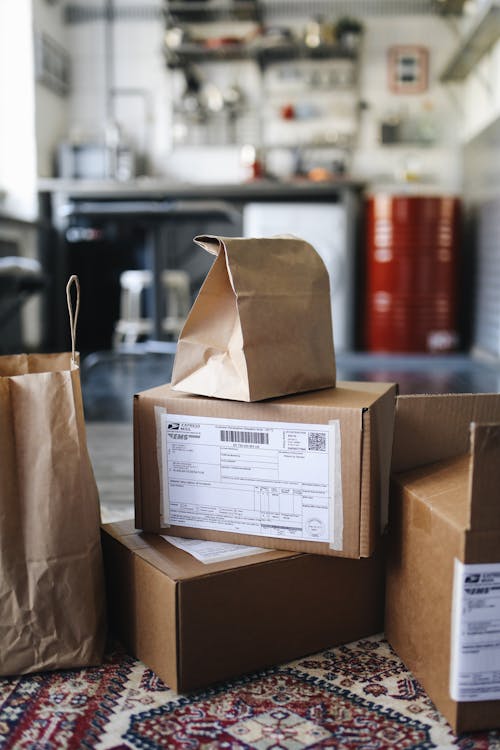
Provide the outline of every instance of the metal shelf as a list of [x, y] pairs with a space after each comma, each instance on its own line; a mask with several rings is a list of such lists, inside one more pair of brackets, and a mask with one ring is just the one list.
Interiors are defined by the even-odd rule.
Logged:
[[255, 51], [246, 44], [237, 42], [225, 44], [218, 47], [209, 47], [194, 43], [185, 43], [178, 47], [172, 50], [166, 49], [166, 56], [169, 67], [173, 68], [182, 67], [185, 62], [211, 62], [237, 60], [252, 59], [256, 57]]
[[258, 44], [233, 42], [214, 47], [205, 46], [195, 43], [185, 43], [177, 48], [171, 50], [167, 49], [166, 53], [169, 66], [173, 68], [178, 67], [183, 61], [204, 62], [226, 61], [240, 59], [247, 59], [254, 60], [264, 67], [274, 63], [292, 60], [317, 59], [341, 59], [355, 61], [359, 53], [340, 44], [328, 45], [322, 45], [316, 48], [311, 48], [302, 43], [285, 43], [266, 47]]
[[247, 20], [260, 21], [261, 17], [261, 12], [260, 3], [253, 0], [217, 0], [211, 2], [191, 0], [188, 2], [180, 0], [175, 1], [165, 1], [165, 11], [172, 17], [185, 22], [205, 22], [226, 19], [242, 21]]
[[500, 0], [493, 0], [479, 16], [473, 26], [462, 41], [459, 47], [439, 77], [442, 82], [456, 82], [463, 81], [479, 61], [500, 37]]
[[317, 47], [309, 47], [303, 43], [286, 43], [265, 47], [261, 47], [257, 49], [257, 56], [263, 66], [277, 62], [302, 59], [342, 59], [354, 61], [358, 58], [358, 51], [349, 48], [340, 43], [334, 44], [323, 44]]

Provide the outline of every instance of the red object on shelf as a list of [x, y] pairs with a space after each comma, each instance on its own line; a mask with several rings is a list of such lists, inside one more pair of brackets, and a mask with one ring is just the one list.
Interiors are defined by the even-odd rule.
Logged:
[[364, 334], [364, 345], [367, 350], [375, 352], [448, 352], [457, 348], [459, 341], [457, 321], [458, 313], [458, 262], [461, 204], [459, 199], [454, 197], [406, 196], [375, 194], [367, 198], [366, 259], [366, 273], [367, 277]]

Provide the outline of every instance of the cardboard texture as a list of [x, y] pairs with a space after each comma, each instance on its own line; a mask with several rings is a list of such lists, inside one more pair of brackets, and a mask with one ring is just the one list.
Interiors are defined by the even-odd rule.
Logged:
[[435, 395], [420, 395], [398, 396], [396, 406], [392, 463], [392, 471], [397, 474], [414, 468], [467, 453], [469, 446], [469, 425], [473, 422], [500, 422], [500, 394], [437, 394]]
[[45, 670], [100, 664], [104, 647], [105, 629], [104, 583], [99, 532], [99, 504], [97, 490], [87, 449], [81, 391], [78, 367], [72, 365], [70, 353], [47, 355], [16, 355], [0, 357], [0, 615], [1, 628], [0, 675], [12, 675]]
[[[465, 588], [471, 598], [467, 607], [456, 603], [460, 570], [470, 572], [465, 566], [488, 563], [500, 566], [500, 504], [498, 500], [498, 488], [500, 484], [500, 425], [474, 425], [470, 429], [470, 447], [466, 454], [393, 476], [391, 500], [390, 537], [386, 600], [386, 637], [456, 732], [500, 727], [500, 700], [485, 699], [485, 685], [493, 696], [495, 682], [500, 690], [498, 675], [474, 675], [467, 660], [481, 659], [481, 669], [487, 669], [496, 652], [497, 663], [499, 651], [498, 622], [487, 625], [486, 621], [493, 611], [490, 584], [483, 588], [467, 587], [467, 582], [477, 578], [464, 576]], [[465, 425], [471, 414], [497, 413], [500, 406], [500, 394], [437, 400], [445, 412], [453, 402], [452, 446], [441, 445], [439, 435], [432, 435], [435, 419], [428, 424], [429, 433], [419, 432], [420, 439], [434, 440], [439, 452], [456, 449], [469, 440], [469, 428]], [[423, 426], [433, 399], [405, 401], [403, 409], [409, 424]], [[452, 698], [453, 675], [461, 674], [475, 698], [465, 700]], [[476, 640], [484, 640], [482, 632], [487, 633], [486, 658]], [[428, 455], [428, 446], [413, 459], [420, 462], [422, 454]], [[449, 425], [439, 425], [439, 432], [451, 430]], [[460, 638], [470, 638], [462, 648]], [[497, 567], [496, 580], [500, 582], [500, 567]], [[477, 619], [470, 626], [465, 617]], [[406, 464], [412, 457], [400, 455]]]
[[291, 236], [281, 236], [268, 239], [251, 239], [198, 236], [194, 241], [209, 252], [217, 256], [195, 301], [180, 335], [172, 375], [172, 387], [185, 392], [241, 401], [256, 401], [286, 394], [335, 386], [335, 370], [329, 279], [327, 270], [320, 256], [309, 243]]
[[[145, 531], [166, 533], [172, 535], [329, 555], [357, 558], [371, 555], [386, 521], [388, 486], [393, 429], [395, 386], [391, 384], [343, 382], [334, 388], [290, 396], [253, 404], [213, 399], [178, 393], [168, 385], [157, 387], [136, 395], [134, 405], [134, 453], [135, 525]], [[316, 541], [312, 538], [294, 538], [285, 531], [279, 538], [266, 534], [237, 532], [229, 523], [221, 530], [219, 522], [227, 517], [227, 507], [216, 508], [208, 525], [168, 525], [169, 521], [162, 513], [162, 497], [169, 502], [168, 481], [164, 481], [161, 466], [167, 463], [166, 439], [161, 439], [160, 424], [163, 415], [163, 425], [172, 417], [172, 427], [178, 427], [176, 416], [207, 418], [220, 423], [228, 419], [255, 421], [258, 425], [287, 423], [338, 426], [339, 439], [334, 440], [339, 455], [327, 455], [331, 464], [327, 499], [333, 533], [326, 541]], [[255, 461], [263, 455], [255, 451], [247, 460], [247, 475], [242, 479], [235, 477], [239, 487], [247, 483], [255, 493], [263, 486], [274, 488], [273, 482], [256, 481]], [[186, 478], [192, 472], [194, 487], [204, 470], [192, 459], [191, 465], [186, 464]], [[214, 461], [219, 462], [223, 447], [212, 446]], [[259, 522], [264, 513], [262, 504], [256, 512]], [[295, 479], [302, 482], [302, 470], [299, 466]], [[182, 450], [189, 451], [187, 443], [178, 442]], [[258, 490], [253, 490], [252, 481], [258, 482]], [[234, 444], [233, 455], [239, 450], [238, 444]], [[229, 461], [238, 462], [231, 454]]]
[[111, 629], [131, 652], [159, 675], [170, 688], [184, 692], [291, 660], [319, 650], [380, 632], [383, 622], [384, 557], [382, 546], [371, 559], [358, 561], [279, 551], [267, 551], [257, 555], [206, 565], [156, 535], [134, 531], [131, 521], [102, 526]]

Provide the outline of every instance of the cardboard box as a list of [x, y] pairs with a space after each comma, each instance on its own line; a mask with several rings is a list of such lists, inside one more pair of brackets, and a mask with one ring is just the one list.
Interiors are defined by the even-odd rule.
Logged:
[[418, 395], [398, 396], [396, 403], [393, 450], [391, 469], [392, 473], [399, 473], [442, 460], [466, 454], [469, 449], [469, 427], [472, 422], [500, 422], [500, 394], [434, 394], [432, 395]]
[[[500, 484], [500, 426], [472, 424], [470, 446], [465, 454], [394, 476], [392, 484], [386, 602], [386, 637], [457, 733], [500, 726], [500, 505], [498, 491]], [[406, 438], [397, 449], [396, 462], [407, 463], [425, 460], [434, 454], [458, 450], [470, 438], [466, 423], [472, 415], [487, 414], [497, 420], [500, 410], [500, 395], [470, 396], [407, 399], [402, 408], [405, 426], [396, 417], [396, 433]], [[415, 446], [415, 456], [403, 453], [410, 444]], [[442, 442], [444, 432], [451, 438], [447, 444]], [[454, 417], [450, 422], [441, 422], [446, 415]]]
[[396, 386], [392, 384], [344, 382], [337, 387], [254, 403], [235, 402], [180, 393], [165, 385], [137, 394], [134, 403], [135, 526], [144, 530], [194, 538], [356, 558], [372, 555], [386, 519]]
[[102, 535], [111, 629], [131, 652], [153, 670], [174, 690], [184, 692], [248, 672], [264, 668], [382, 631], [383, 622], [384, 557], [381, 550], [370, 559], [357, 561], [281, 551], [266, 551], [256, 555], [205, 565], [156, 535], [137, 532], [130, 521], [104, 525]]

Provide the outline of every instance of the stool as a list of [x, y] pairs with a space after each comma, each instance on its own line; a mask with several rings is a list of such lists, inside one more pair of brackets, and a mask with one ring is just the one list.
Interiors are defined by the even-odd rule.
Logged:
[[164, 270], [161, 275], [161, 280], [165, 298], [166, 316], [162, 321], [162, 329], [163, 333], [178, 338], [187, 316], [191, 305], [190, 284], [190, 278], [187, 272], [180, 270]]
[[149, 336], [153, 330], [153, 319], [142, 316], [144, 297], [144, 292], [152, 287], [153, 281], [153, 273], [149, 270], [128, 270], [121, 273], [120, 278], [120, 318], [115, 325], [113, 343], [115, 350], [121, 343], [130, 344], [135, 344], [139, 338]]

